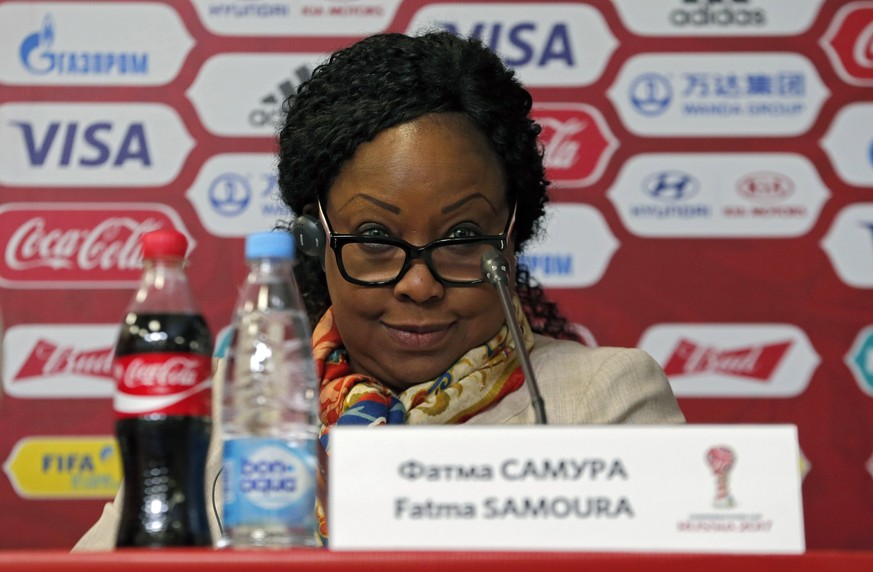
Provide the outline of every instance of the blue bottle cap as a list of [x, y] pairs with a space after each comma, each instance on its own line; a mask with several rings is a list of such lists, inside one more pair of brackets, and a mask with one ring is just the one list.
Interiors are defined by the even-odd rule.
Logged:
[[290, 234], [284, 231], [269, 231], [265, 232], [258, 232], [249, 234], [246, 238], [245, 247], [245, 258], [249, 260], [261, 258], [269, 258], [292, 259], [294, 255], [294, 243]]

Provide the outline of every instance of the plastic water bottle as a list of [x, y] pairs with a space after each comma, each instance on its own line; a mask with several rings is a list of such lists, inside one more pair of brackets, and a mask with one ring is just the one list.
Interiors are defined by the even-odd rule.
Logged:
[[282, 548], [317, 545], [315, 512], [317, 459], [316, 450], [318, 400], [316, 375], [311, 352], [308, 321], [292, 272], [294, 245], [290, 235], [283, 232], [263, 232], [249, 235], [246, 240], [246, 258], [250, 270], [242, 286], [234, 317], [232, 338], [227, 351], [227, 374], [224, 387], [222, 413], [224, 457], [223, 476], [224, 489], [223, 534], [219, 546], [247, 548], [261, 547]]

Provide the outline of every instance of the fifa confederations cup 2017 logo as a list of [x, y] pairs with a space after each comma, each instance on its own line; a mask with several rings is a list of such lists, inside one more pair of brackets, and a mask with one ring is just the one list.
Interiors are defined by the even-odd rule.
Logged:
[[724, 446], [714, 446], [707, 451], [706, 455], [706, 459], [716, 479], [716, 491], [713, 506], [717, 508], [729, 508], [735, 506], [735, 502], [729, 490], [729, 475], [735, 464], [736, 456], [731, 448]]

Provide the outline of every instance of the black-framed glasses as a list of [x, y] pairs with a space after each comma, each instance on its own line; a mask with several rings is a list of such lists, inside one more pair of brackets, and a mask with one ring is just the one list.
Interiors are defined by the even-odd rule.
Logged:
[[320, 219], [329, 234], [328, 244], [334, 252], [341, 275], [347, 282], [364, 286], [390, 286], [399, 282], [411, 266], [412, 261], [418, 259], [424, 260], [434, 278], [442, 284], [450, 286], [468, 286], [482, 283], [481, 256], [491, 248], [504, 249], [514, 226], [516, 210], [515, 206], [502, 234], [438, 239], [418, 248], [399, 238], [370, 236], [355, 234], [336, 234], [326, 216], [320, 197], [318, 203]]

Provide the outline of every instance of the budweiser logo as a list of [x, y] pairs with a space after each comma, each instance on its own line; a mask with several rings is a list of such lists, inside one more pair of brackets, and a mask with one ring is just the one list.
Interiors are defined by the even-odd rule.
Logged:
[[84, 203], [49, 205], [45, 204], [13, 203], [0, 206], [0, 244], [5, 245], [0, 272], [0, 281], [7, 287], [43, 286], [52, 288], [123, 287], [135, 286], [138, 281], [142, 255], [139, 244], [142, 234], [162, 228], [175, 228], [187, 235], [177, 213], [162, 204], [90, 204]]
[[111, 347], [85, 351], [79, 350], [71, 345], [63, 345], [41, 339], [36, 343], [13, 379], [17, 381], [34, 377], [46, 377], [66, 375], [70, 374], [112, 378], [112, 357], [113, 351]]
[[201, 381], [201, 368], [202, 360], [178, 356], [158, 362], [141, 359], [132, 359], [124, 370], [121, 380], [122, 384], [129, 388], [148, 387], [146, 388], [159, 387], [173, 388], [178, 387], [192, 387]]
[[722, 350], [697, 344], [686, 339], [681, 339], [664, 366], [665, 373], [670, 376], [715, 373], [735, 376], [764, 381], [768, 381], [792, 344], [791, 340], [765, 345], [758, 345], [727, 350]]

